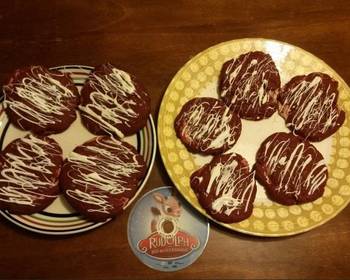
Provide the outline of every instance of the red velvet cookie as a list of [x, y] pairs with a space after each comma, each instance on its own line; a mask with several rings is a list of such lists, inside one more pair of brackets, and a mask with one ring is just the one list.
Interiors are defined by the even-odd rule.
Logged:
[[174, 126], [176, 131], [177, 137], [181, 139], [182, 143], [191, 151], [206, 154], [216, 154], [226, 151], [234, 145], [239, 137], [241, 132], [241, 119], [233, 112], [220, 100], [213, 98], [204, 97], [202, 98], [195, 98], [189, 101], [185, 104], [175, 120]]
[[135, 77], [117, 68], [110, 64], [104, 64], [94, 69], [82, 89], [81, 94], [81, 104], [79, 108], [81, 112], [82, 122], [90, 132], [98, 135], [109, 134], [113, 134], [121, 138], [127, 135], [132, 135], [145, 126], [150, 112], [150, 97], [146, 92], [142, 84], [137, 81]]
[[287, 84], [283, 86], [278, 96], [279, 106], [279, 113], [285, 120], [288, 128], [295, 133], [311, 141], [320, 141], [335, 133], [344, 122], [345, 118], [345, 112], [341, 110], [337, 107], [338, 91], [338, 82], [326, 74], [322, 73], [309, 73], [311, 74], [293, 77]]
[[270, 55], [259, 51], [245, 53], [236, 58], [225, 62], [222, 67], [219, 79], [219, 94], [223, 100], [230, 109], [237, 113], [241, 118], [251, 120], [258, 120], [270, 117], [276, 111], [277, 107], [276, 97], [280, 86], [280, 78], [279, 73]]
[[79, 94], [77, 89], [69, 75], [55, 70], [49, 70], [42, 66], [31, 66], [25, 68], [17, 69], [3, 88], [5, 96], [5, 109], [10, 121], [20, 129], [27, 130], [39, 135], [47, 135], [62, 132], [67, 129], [76, 118], [76, 113], [75, 111], [78, 106], [79, 100]]
[[140, 180], [144, 177], [146, 170], [146, 165], [141, 155], [137, 153], [136, 149], [128, 143], [120, 141], [108, 136], [99, 136], [75, 148], [64, 162], [60, 178], [60, 185], [63, 192], [68, 201], [76, 210], [87, 218], [94, 221], [102, 221], [114, 216], [121, 212], [124, 206], [134, 195], [138, 187]]
[[268, 196], [273, 200], [281, 204], [286, 205], [299, 204], [313, 201], [323, 195], [328, 176], [327, 166], [325, 164], [324, 159], [320, 152], [310, 143], [302, 138], [289, 133], [284, 133], [280, 132], [271, 135], [263, 142], [257, 153], [255, 167], [257, 180], [264, 186]]
[[211, 162], [205, 165], [191, 175], [190, 182], [192, 188], [196, 194], [199, 202], [209, 215], [218, 221], [226, 223], [232, 223], [241, 221], [248, 218], [251, 214], [256, 193], [256, 186], [254, 176], [254, 172], [250, 172], [248, 163], [241, 155], [233, 153], [227, 153], [214, 156]]
[[1, 152], [0, 161], [0, 209], [7, 210], [12, 213], [19, 214], [31, 214], [39, 212], [47, 207], [57, 196], [59, 192], [58, 182], [62, 161], [62, 151], [57, 142], [49, 137], [29, 135], [15, 140], [8, 144], [6, 148]]

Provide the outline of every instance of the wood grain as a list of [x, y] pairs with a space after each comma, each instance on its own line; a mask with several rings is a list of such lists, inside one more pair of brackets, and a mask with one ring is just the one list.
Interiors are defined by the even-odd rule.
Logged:
[[[178, 69], [195, 54], [212, 45], [235, 38], [258, 37], [277, 39], [302, 47], [324, 60], [336, 70], [346, 81], [350, 83], [350, 6], [348, 1], [275, 1], [271, 0], [255, 1], [102, 1], [66, 0], [50, 1], [0, 1], [0, 82], [4, 83], [11, 72], [17, 67], [34, 64], [53, 66], [67, 64], [95, 65], [109, 61], [133, 73], [143, 81], [151, 94], [153, 115], [156, 119], [162, 96], [169, 82]], [[289, 238], [256, 238], [227, 231], [213, 224], [209, 242], [202, 256], [190, 268], [174, 273], [161, 273], [150, 269], [140, 263], [132, 253], [127, 242], [126, 227], [129, 211], [101, 228], [81, 235], [70, 237], [45, 237], [23, 231], [1, 219], [0, 224], [0, 278], [46, 278], [115, 279], [119, 278], [172, 279], [242, 279], [301, 279], [343, 279], [350, 278], [350, 207], [347, 207], [341, 214], [326, 224], [310, 232]], [[171, 184], [158, 154], [154, 168], [144, 192], [154, 187]]]

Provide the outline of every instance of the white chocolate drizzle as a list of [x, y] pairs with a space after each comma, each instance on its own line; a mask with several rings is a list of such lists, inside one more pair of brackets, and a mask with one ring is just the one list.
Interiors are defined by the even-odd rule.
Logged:
[[236, 116], [225, 106], [224, 112], [222, 106], [218, 102], [213, 106], [206, 104], [206, 102], [199, 99], [191, 106], [189, 110], [184, 113], [179, 120], [184, 124], [182, 128], [181, 134], [185, 135], [185, 136], [190, 143], [202, 143], [200, 148], [203, 152], [212, 149], [217, 149], [226, 145], [230, 147], [234, 145], [237, 137], [235, 137], [239, 132], [239, 126], [232, 127], [232, 119]]
[[[246, 55], [242, 57], [239, 66], [234, 64], [238, 61], [234, 60], [226, 67], [225, 77], [222, 83], [224, 86], [221, 92], [221, 97], [225, 97], [230, 100], [230, 106], [234, 111], [242, 113], [244, 115], [244, 111], [253, 110], [259, 112], [263, 106], [266, 106], [266, 103], [270, 101], [275, 92], [265, 90], [268, 84], [270, 76], [274, 76], [279, 77], [278, 72], [271, 58], [265, 55], [261, 60], [251, 59], [250, 55]], [[236, 69], [232, 69], [235, 65]], [[259, 88], [255, 87], [259, 84]]]
[[[131, 119], [136, 119], [140, 114], [135, 110], [135, 106], [141, 106], [145, 102], [136, 89], [133, 81], [129, 74], [116, 68], [109, 64], [107, 64], [108, 69], [112, 71], [109, 74], [103, 75], [92, 74], [89, 82], [94, 91], [90, 93], [89, 99], [89, 103], [85, 105], [80, 105], [79, 109], [84, 112], [86, 117], [92, 121], [98, 123], [105, 131], [113, 133], [120, 138], [124, 138], [124, 134], [116, 126], [120, 124], [130, 126], [129, 121]], [[139, 100], [137, 104], [131, 96], [136, 96]]]
[[[247, 212], [250, 204], [252, 203], [254, 198], [252, 194], [256, 188], [254, 179], [255, 173], [251, 172], [247, 173], [242, 171], [237, 161], [237, 154], [231, 153], [229, 158], [224, 163], [220, 162], [216, 163], [211, 169], [210, 174], [210, 179], [205, 192], [209, 196], [215, 188], [214, 198], [216, 199], [212, 202], [211, 207], [215, 213], [223, 213], [228, 216], [232, 214], [233, 211], [237, 211], [238, 216], [242, 210], [242, 212]], [[193, 179], [202, 181], [202, 177], [196, 177]]]
[[327, 179], [327, 168], [323, 159], [316, 162], [314, 157], [317, 152], [316, 148], [313, 147], [302, 142], [292, 146], [290, 138], [285, 140], [278, 139], [278, 134], [265, 144], [264, 155], [266, 159], [266, 167], [269, 175], [274, 174], [278, 179], [278, 186], [276, 186], [276, 191], [288, 194], [292, 194], [297, 197], [301, 195], [304, 189], [306, 190], [308, 195], [312, 195], [316, 191], [323, 185]]
[[[4, 86], [5, 98], [4, 105], [8, 107], [20, 117], [37, 126], [44, 128], [48, 126], [62, 121], [64, 115], [71, 112], [72, 108], [68, 106], [75, 97], [75, 94], [68, 88], [61, 84], [61, 82], [53, 78], [59, 74], [52, 74], [44, 72], [41, 67], [33, 66], [30, 73], [27, 77], [23, 78], [21, 82], [17, 83], [11, 83], [8, 85]], [[12, 95], [17, 95], [21, 100], [14, 100]], [[18, 124], [24, 129], [19, 120]]]
[[281, 107], [282, 113], [286, 119], [290, 111], [292, 110], [294, 115], [290, 122], [286, 124], [290, 127], [291, 123], [296, 131], [307, 128], [308, 130], [308, 135], [304, 135], [307, 137], [317, 132], [325, 133], [331, 128], [336, 125], [336, 122], [339, 116], [339, 111], [336, 105], [337, 99], [337, 92], [331, 92], [331, 83], [324, 90], [322, 78], [320, 76], [316, 76], [310, 81], [302, 81], [289, 90]]
[[[72, 152], [67, 159], [70, 164], [70, 168], [75, 175], [71, 177], [68, 171], [67, 175], [71, 181], [73, 187], [67, 186], [66, 192], [68, 196], [81, 202], [93, 205], [88, 211], [93, 212], [109, 213], [114, 208], [107, 200], [108, 196], [120, 195], [127, 191], [133, 189], [128, 186], [131, 184], [129, 180], [134, 176], [139, 174], [142, 167], [137, 158], [137, 155], [129, 148], [123, 145], [122, 142], [116, 139], [103, 137], [96, 137], [96, 144], [84, 144], [84, 154], [81, 152]], [[127, 158], [130, 162], [126, 161]]]
[[2, 186], [0, 189], [0, 200], [9, 203], [31, 206], [36, 206], [38, 200], [56, 196], [44, 195], [43, 189], [55, 187], [58, 183], [58, 179], [53, 176], [52, 170], [54, 169], [55, 165], [52, 160], [52, 157], [61, 156], [58, 150], [51, 144], [32, 135], [27, 135], [29, 136], [17, 140], [16, 153], [7, 153], [2, 156], [4, 160], [4, 165], [2, 166], [0, 180]]

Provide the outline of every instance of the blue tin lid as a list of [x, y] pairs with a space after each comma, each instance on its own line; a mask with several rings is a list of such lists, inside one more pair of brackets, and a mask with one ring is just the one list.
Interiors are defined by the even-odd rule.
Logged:
[[154, 269], [162, 271], [174, 271], [182, 269], [192, 264], [202, 253], [207, 243], [209, 235], [209, 224], [207, 219], [196, 212], [181, 196], [174, 188], [166, 186], [151, 190], [138, 200], [130, 214], [128, 222], [128, 239], [130, 247], [136, 256], [146, 265]]

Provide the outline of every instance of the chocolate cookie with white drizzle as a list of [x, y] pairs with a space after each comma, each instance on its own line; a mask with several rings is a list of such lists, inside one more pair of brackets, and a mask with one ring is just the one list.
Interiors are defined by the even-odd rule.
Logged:
[[68, 74], [60, 72], [56, 70], [49, 70], [42, 66], [31, 66], [25, 68], [17, 69], [3, 88], [5, 96], [4, 104], [6, 112], [12, 124], [23, 130], [28, 130], [39, 135], [46, 135], [60, 133], [67, 129], [76, 118], [76, 111], [79, 101], [79, 93], [73, 81]]
[[270, 117], [277, 110], [277, 103], [276, 99], [280, 85], [280, 76], [275, 64], [270, 55], [259, 51], [245, 53], [236, 58], [225, 62], [222, 67], [219, 79], [219, 87], [218, 85], [219, 94], [222, 99], [230, 109], [237, 113], [241, 118], [251, 120], [258, 120]]
[[256, 194], [256, 188], [254, 172], [250, 172], [248, 162], [240, 155], [235, 153], [227, 152], [223, 154], [214, 156], [211, 162], [205, 165], [191, 175], [190, 182], [192, 188], [196, 194], [199, 202], [209, 215], [218, 221], [226, 223], [232, 223], [241, 221], [247, 218], [251, 215]]
[[102, 221], [114, 216], [121, 212], [129, 200], [134, 195], [137, 190], [139, 182], [143, 178], [146, 171], [146, 165], [141, 155], [137, 153], [136, 149], [128, 143], [121, 141], [109, 136], [99, 136], [75, 148], [69, 155], [64, 162], [60, 178], [60, 186], [68, 202], [80, 213], [87, 218], [94, 221]]
[[97, 135], [112, 134], [120, 138], [128, 135], [132, 135], [145, 126], [150, 112], [150, 98], [143, 86], [135, 77], [124, 71], [119, 69], [108, 63], [95, 68], [84, 85], [81, 91], [81, 103], [79, 107], [83, 123], [90, 132]]
[[262, 143], [257, 153], [255, 168], [257, 180], [264, 186], [267, 194], [271, 199], [281, 204], [286, 205], [300, 204], [313, 201], [322, 196], [328, 177], [327, 167], [321, 154], [311, 143], [304, 139], [291, 133], [284, 133], [280, 132], [271, 135]]
[[233, 112], [220, 100], [213, 98], [203, 97], [201, 98], [195, 98], [187, 102], [182, 108], [175, 120], [174, 125], [177, 136], [187, 148], [190, 151], [205, 154], [216, 154], [226, 151], [234, 145], [239, 137], [241, 132], [241, 119]]
[[48, 137], [30, 135], [16, 139], [7, 145], [5, 149], [1, 152], [0, 161], [0, 209], [8, 211], [15, 214], [32, 214], [40, 211], [44, 209], [54, 201], [59, 192], [59, 188], [58, 184], [62, 161], [62, 151], [57, 142]]
[[321, 141], [336, 132], [345, 120], [345, 112], [337, 107], [338, 92], [338, 82], [326, 74], [314, 72], [307, 75], [296, 76], [283, 86], [278, 96], [279, 106], [279, 114], [284, 118], [288, 128], [295, 133], [311, 141]]

